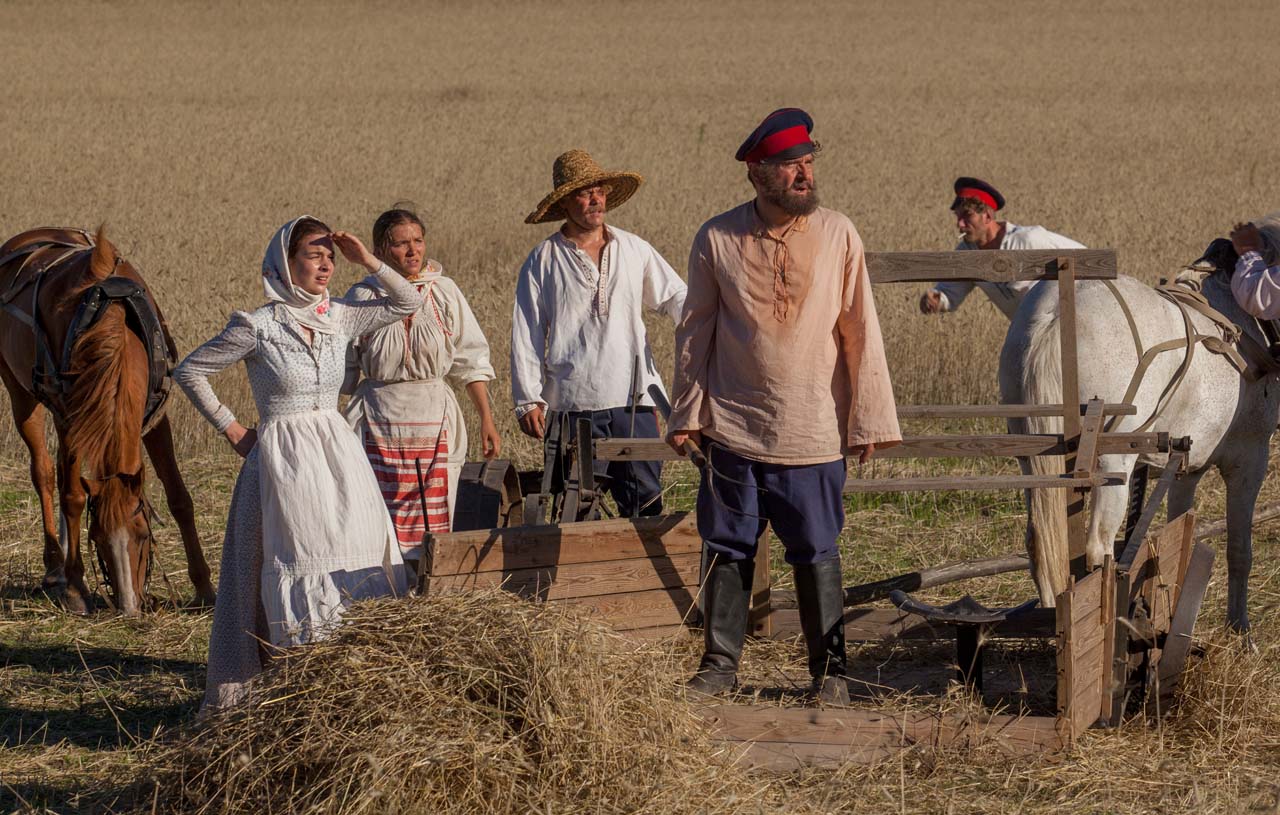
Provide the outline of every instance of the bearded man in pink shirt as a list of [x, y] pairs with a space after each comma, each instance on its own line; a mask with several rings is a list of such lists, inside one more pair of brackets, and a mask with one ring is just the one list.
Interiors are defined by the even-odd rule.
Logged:
[[819, 205], [814, 172], [813, 120], [805, 111], [786, 107], [767, 116], [736, 152], [756, 193], [755, 198], [704, 223], [694, 242], [689, 265], [688, 293], [676, 335], [676, 370], [668, 442], [681, 453], [691, 441], [707, 455], [697, 499], [698, 528], [712, 561], [704, 581], [704, 656], [688, 687], [698, 693], [718, 695], [734, 689], [745, 632], [757, 542], [769, 522], [794, 569], [797, 598], [815, 696], [824, 703], [846, 703], [842, 573], [837, 538], [845, 522], [842, 495], [848, 454], [866, 462], [875, 451], [901, 442], [892, 389], [860, 237], [848, 217]]

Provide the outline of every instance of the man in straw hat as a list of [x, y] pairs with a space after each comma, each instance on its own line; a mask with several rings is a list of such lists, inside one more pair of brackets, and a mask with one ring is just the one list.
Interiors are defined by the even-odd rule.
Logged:
[[[674, 323], [680, 318], [687, 285], [649, 243], [634, 234], [605, 224], [606, 213], [628, 201], [644, 180], [637, 173], [604, 171], [585, 150], [570, 150], [554, 160], [552, 191], [525, 220], [528, 225], [562, 221], [560, 228], [534, 247], [520, 270], [514, 310], [511, 349], [512, 393], [522, 432], [544, 441], [547, 473], [563, 472], [559, 440], [575, 419], [590, 418], [595, 438], [622, 436], [658, 438], [659, 432], [649, 385], [662, 387], [642, 319], [642, 307], [667, 315]], [[611, 462], [601, 471], [623, 517], [661, 513], [660, 462]]]
[[[1005, 207], [1005, 197], [991, 184], [973, 177], [960, 177], [953, 183], [954, 197], [951, 207], [961, 237], [956, 250], [985, 250], [1078, 249], [1085, 248], [1082, 244], [1039, 226], [1021, 226], [997, 218], [996, 213]], [[1025, 294], [1031, 290], [1036, 281], [1019, 281], [1004, 283], [950, 281], [938, 283], [921, 297], [919, 305], [921, 313], [932, 314], [957, 310], [976, 285], [1011, 320]]]
[[704, 656], [689, 686], [695, 693], [720, 694], [734, 688], [746, 628], [757, 543], [767, 520], [782, 543], [795, 572], [796, 593], [814, 691], [820, 702], [847, 703], [841, 562], [836, 540], [844, 524], [842, 496], [848, 454], [865, 463], [876, 450], [901, 442], [893, 394], [861, 240], [849, 217], [819, 205], [814, 173], [813, 121], [806, 112], [789, 107], [768, 115], [740, 147], [735, 158], [745, 163], [755, 198], [704, 223], [694, 241], [690, 257], [688, 298], [676, 335], [676, 371], [668, 440], [679, 452], [692, 442], [702, 447], [707, 459], [697, 498], [697, 523], [711, 560], [704, 584]]

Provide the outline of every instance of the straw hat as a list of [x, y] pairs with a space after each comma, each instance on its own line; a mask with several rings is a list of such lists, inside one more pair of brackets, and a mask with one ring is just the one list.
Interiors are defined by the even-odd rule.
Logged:
[[564, 153], [555, 160], [553, 168], [553, 182], [554, 190], [543, 199], [535, 210], [526, 217], [525, 223], [534, 224], [564, 220], [567, 216], [560, 202], [567, 196], [582, 188], [603, 184], [611, 188], [606, 200], [606, 210], [613, 210], [625, 203], [644, 181], [641, 175], [629, 172], [609, 172], [600, 167], [586, 151], [575, 149]]

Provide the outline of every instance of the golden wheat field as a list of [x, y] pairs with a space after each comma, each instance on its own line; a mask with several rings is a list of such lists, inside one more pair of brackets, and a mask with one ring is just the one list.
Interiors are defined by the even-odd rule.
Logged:
[[[807, 108], [824, 149], [815, 168], [822, 202], [851, 216], [870, 251], [943, 250], [955, 245], [950, 186], [958, 174], [988, 178], [1008, 197], [1007, 217], [1118, 251], [1122, 272], [1150, 281], [1173, 272], [1234, 223], [1280, 207], [1280, 7], [1273, 0], [972, 2], [486, 2], [0, 2], [0, 236], [40, 225], [107, 226], [109, 236], [151, 283], [183, 354], [221, 329], [230, 311], [261, 304], [260, 263], [267, 239], [282, 222], [305, 212], [367, 238], [374, 216], [397, 201], [414, 201], [427, 223], [428, 251], [462, 287], [490, 341], [498, 379], [491, 391], [507, 456], [530, 465], [539, 452], [515, 427], [506, 372], [515, 274], [528, 251], [551, 230], [522, 221], [549, 189], [552, 159], [573, 146], [587, 149], [606, 167], [642, 172], [647, 183], [610, 221], [648, 239], [682, 274], [691, 238], [703, 221], [752, 195], [734, 150], [763, 115], [783, 105]], [[883, 812], [1280, 812], [1280, 616], [1276, 613], [1280, 526], [1261, 526], [1254, 537], [1253, 652], [1222, 634], [1224, 566], [1221, 550], [1199, 628], [1209, 656], [1193, 666], [1182, 717], [1091, 734], [1067, 757], [1013, 761], [987, 755], [913, 755], [885, 765], [744, 780], [740, 811]], [[40, 594], [39, 520], [21, 445], [4, 410], [0, 443], [0, 809], [68, 812], [101, 810], [136, 768], [147, 742], [191, 721], [203, 687], [209, 616], [164, 609], [137, 621], [68, 618]], [[1020, 548], [1021, 498], [994, 493], [865, 498], [852, 502], [843, 546], [850, 575], [869, 580], [907, 568]], [[915, 312], [921, 286], [880, 286], [876, 295], [899, 403], [992, 402], [1005, 319], [977, 293], [956, 314], [928, 320]], [[170, 406], [208, 557], [215, 567], [238, 459], [179, 395]], [[190, 594], [175, 526], [160, 529], [160, 564], [179, 600]], [[254, 409], [242, 368], [214, 380], [220, 395], [248, 425]], [[1031, 582], [1018, 574], [979, 583], [987, 598], [1029, 597]], [[672, 326], [649, 320], [655, 353], [671, 372]], [[689, 507], [692, 471], [671, 467], [671, 504]], [[1201, 517], [1221, 516], [1222, 486], [1215, 476], [1202, 486]], [[334, 287], [340, 293], [364, 273], [344, 266]], [[764, 648], [749, 651], [747, 661], [775, 659]], [[1280, 496], [1273, 478], [1262, 500]], [[694, 664], [686, 654], [671, 679]]]

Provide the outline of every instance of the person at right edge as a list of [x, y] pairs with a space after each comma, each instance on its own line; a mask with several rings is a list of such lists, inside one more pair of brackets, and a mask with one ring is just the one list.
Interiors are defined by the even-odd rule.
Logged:
[[688, 686], [694, 693], [718, 695], [734, 690], [746, 629], [757, 542], [768, 521], [785, 548], [786, 561], [794, 567], [797, 598], [815, 698], [825, 704], [847, 704], [842, 571], [837, 539], [844, 523], [842, 492], [846, 477], [846, 454], [866, 463], [875, 451], [901, 442], [893, 393], [861, 240], [849, 217], [819, 205], [813, 161], [820, 146], [811, 139], [812, 118], [802, 110], [786, 107], [767, 116], [736, 152], [736, 159], [745, 163], [756, 198], [705, 222], [694, 240], [689, 266], [689, 290], [677, 332], [673, 409], [666, 440], [680, 453], [693, 441], [707, 455], [697, 498], [697, 525], [711, 560], [704, 584], [704, 655]]

